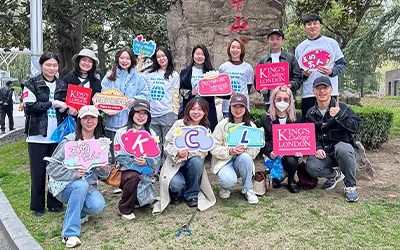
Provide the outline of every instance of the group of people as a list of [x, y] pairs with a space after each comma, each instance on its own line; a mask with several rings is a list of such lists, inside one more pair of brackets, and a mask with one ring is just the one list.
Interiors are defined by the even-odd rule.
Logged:
[[[337, 100], [337, 75], [344, 71], [345, 63], [337, 43], [332, 39], [319, 35], [323, 20], [318, 16], [309, 16], [303, 21], [308, 38], [297, 47], [295, 56], [283, 50], [284, 35], [281, 29], [272, 29], [268, 36], [268, 45], [272, 51], [258, 62], [262, 64], [289, 61], [290, 85], [278, 87], [272, 91], [262, 90], [266, 103], [266, 114], [261, 117], [261, 125], [265, 132], [265, 146], [261, 148], [242, 146], [226, 147], [226, 135], [229, 123], [257, 127], [250, 119], [249, 90], [254, 83], [254, 70], [245, 60], [245, 44], [238, 38], [233, 39], [227, 47], [228, 61], [219, 67], [219, 71], [230, 75], [234, 93], [223, 101], [223, 119], [218, 121], [214, 97], [200, 97], [198, 91], [198, 83], [205, 73], [214, 70], [207, 47], [199, 44], [193, 48], [191, 63], [179, 73], [174, 69], [172, 55], [166, 47], [158, 47], [151, 59], [152, 65], [143, 69], [143, 56], [136, 57], [130, 48], [124, 48], [116, 53], [111, 71], [101, 81], [95, 76], [99, 61], [92, 50], [84, 49], [74, 56], [75, 69], [61, 80], [56, 77], [59, 62], [57, 56], [50, 52], [43, 53], [39, 61], [41, 73], [22, 84], [24, 105], [26, 112], [26, 128], [31, 174], [31, 208], [37, 216], [45, 215], [45, 193], [46, 171], [49, 177], [49, 191], [47, 195], [47, 206], [49, 211], [60, 212], [64, 210], [63, 203], [67, 204], [62, 233], [63, 239], [67, 247], [74, 247], [81, 244], [79, 237], [81, 224], [88, 220], [88, 215], [100, 213], [105, 205], [103, 196], [97, 189], [97, 181], [106, 179], [115, 165], [121, 173], [120, 188], [122, 192], [117, 211], [124, 220], [135, 219], [134, 209], [137, 204], [137, 189], [143, 174], [149, 171], [155, 176], [159, 176], [160, 188], [160, 199], [153, 205], [153, 213], [160, 213], [170, 204], [176, 205], [185, 200], [189, 207], [196, 207], [202, 211], [214, 205], [216, 200], [204, 166], [206, 155], [211, 154], [211, 172], [217, 175], [220, 184], [219, 197], [227, 200], [238, 179], [242, 179], [241, 192], [251, 205], [260, 202], [253, 189], [252, 179], [255, 171], [254, 160], [260, 151], [269, 159], [279, 157], [272, 150], [272, 124], [313, 122], [316, 126], [317, 153], [307, 158], [300, 153], [282, 157], [282, 164], [288, 175], [288, 190], [293, 193], [298, 193], [300, 189], [295, 180], [296, 171], [301, 161], [306, 161], [306, 169], [310, 176], [327, 178], [322, 188], [326, 190], [334, 188], [337, 183], [344, 179], [346, 201], [358, 201], [355, 173], [357, 149], [352, 135], [359, 130], [360, 120], [350, 107]], [[65, 144], [70, 141], [97, 139], [104, 135], [111, 139], [109, 164], [88, 172], [83, 169], [68, 169], [61, 164], [65, 156]], [[95, 106], [87, 105], [78, 110], [65, 105], [68, 83], [93, 89], [92, 95], [110, 88], [115, 88], [128, 98], [127, 109], [113, 115], [105, 114], [103, 119]], [[128, 154], [121, 139], [122, 135], [132, 128], [146, 131], [159, 138], [160, 155], [155, 158], [140, 157], [136, 158]], [[184, 149], [178, 150], [173, 143], [176, 132], [183, 127], [198, 125], [208, 128], [213, 136], [215, 144], [209, 152], [200, 151], [194, 152]], [[314, 70], [301, 69], [298, 62], [304, 54], [316, 48], [327, 50], [332, 56], [332, 66], [318, 67]], [[76, 117], [76, 132], [67, 136], [60, 144], [51, 140], [52, 133], [68, 114]], [[295, 112], [294, 92], [302, 88], [302, 115]], [[274, 186], [279, 188], [281, 179], [274, 179]], [[52, 157], [47, 165], [43, 157]]]

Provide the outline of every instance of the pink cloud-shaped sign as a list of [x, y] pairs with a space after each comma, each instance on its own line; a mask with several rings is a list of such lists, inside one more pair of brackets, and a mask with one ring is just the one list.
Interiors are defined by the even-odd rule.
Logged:
[[300, 64], [303, 69], [315, 70], [319, 68], [319, 67], [323, 67], [328, 66], [332, 64], [332, 55], [327, 51], [320, 49], [316, 49], [318, 50], [313, 50], [308, 52], [301, 57], [301, 64]]
[[88, 140], [70, 141], [65, 144], [65, 158], [63, 161], [63, 165], [68, 168], [81, 168], [83, 167], [88, 170], [93, 167], [102, 166], [108, 163], [108, 154], [111, 141], [107, 138], [100, 138], [98, 139]]
[[136, 157], [155, 157], [160, 154], [160, 150], [158, 146], [158, 142], [156, 138], [152, 137], [151, 134], [146, 131], [142, 130], [130, 129], [126, 133], [122, 134], [121, 139], [125, 149], [127, 153]]

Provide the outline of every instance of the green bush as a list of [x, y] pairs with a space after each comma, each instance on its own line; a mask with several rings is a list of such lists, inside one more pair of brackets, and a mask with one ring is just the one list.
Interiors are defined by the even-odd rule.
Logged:
[[[352, 108], [357, 114], [361, 119], [360, 132], [355, 135], [356, 140], [361, 141], [364, 147], [369, 150], [374, 149], [378, 149], [382, 143], [388, 141], [389, 137], [390, 130], [392, 123], [394, 115], [392, 111], [385, 109], [381, 108], [365, 107], [360, 107], [352, 106]], [[265, 114], [265, 110], [257, 109], [251, 109], [251, 119], [257, 126], [261, 126], [260, 120], [262, 115]], [[298, 114], [302, 111], [297, 110]]]

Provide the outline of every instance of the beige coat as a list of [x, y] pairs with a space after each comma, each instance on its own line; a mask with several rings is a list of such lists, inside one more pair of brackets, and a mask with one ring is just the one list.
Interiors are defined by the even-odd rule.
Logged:
[[[173, 142], [175, 132], [178, 128], [185, 127], [183, 120], [177, 120], [166, 135], [164, 146], [164, 150], [167, 156], [160, 173], [160, 200], [154, 206], [153, 210], [153, 214], [157, 213], [161, 213], [169, 204], [171, 199], [169, 195], [169, 185], [171, 180], [175, 175], [178, 171], [181, 164], [177, 162], [178, 158], [177, 155], [179, 150], [174, 147]], [[212, 206], [216, 203], [216, 199], [214, 194], [206, 172], [205, 168], [204, 168], [200, 185], [200, 191], [198, 197], [198, 208], [200, 211], [204, 211]], [[204, 160], [208, 152], [203, 152], [199, 151], [189, 153], [189, 158], [197, 156]]]
[[[211, 169], [214, 174], [217, 174], [221, 168], [225, 166], [231, 159], [233, 157], [229, 153], [229, 148], [226, 144], [226, 136], [229, 119], [225, 118], [218, 123], [213, 133], [213, 135], [215, 142], [213, 149], [211, 149], [212, 158], [211, 165]], [[256, 158], [260, 150], [260, 148], [249, 147], [244, 150], [254, 159]], [[255, 171], [255, 166], [253, 162], [253, 175]], [[252, 128], [257, 126], [251, 122]], [[239, 124], [243, 126], [243, 123]]]

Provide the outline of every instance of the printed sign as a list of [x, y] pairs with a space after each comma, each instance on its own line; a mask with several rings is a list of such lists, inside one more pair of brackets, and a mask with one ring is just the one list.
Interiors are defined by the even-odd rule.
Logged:
[[128, 97], [124, 96], [118, 89], [114, 88], [109, 88], [100, 93], [96, 93], [93, 97], [93, 104], [99, 109], [106, 113], [106, 114], [113, 115], [127, 108], [127, 105]]
[[136, 55], [140, 55], [141, 54], [145, 57], [151, 57], [155, 52], [156, 47], [156, 43], [153, 41], [146, 41], [141, 34], [133, 40], [133, 50]]
[[63, 165], [68, 168], [84, 168], [88, 170], [94, 167], [103, 166], [108, 163], [108, 155], [111, 142], [109, 138], [98, 138], [100, 139], [72, 141], [65, 143], [65, 158], [63, 161]]
[[158, 137], [152, 137], [151, 134], [144, 130], [129, 129], [126, 133], [122, 134], [121, 139], [125, 149], [128, 154], [132, 155], [137, 158], [142, 157], [147, 157], [152, 158], [156, 157], [160, 154], [160, 150], [158, 146], [158, 141], [159, 143]]
[[80, 108], [86, 105], [90, 105], [92, 90], [91, 88], [87, 88], [80, 86], [79, 86], [72, 84], [68, 84], [66, 100], [66, 104], [71, 107], [72, 107], [77, 110], [80, 110]]
[[220, 74], [216, 71], [212, 71], [205, 74], [203, 79], [200, 79], [198, 83], [198, 90], [200, 95], [203, 96], [224, 96], [232, 94], [232, 88], [229, 75], [225, 74], [226, 73]]
[[180, 150], [184, 149], [188, 149], [189, 152], [204, 151], [208, 151], [212, 149], [214, 145], [214, 139], [211, 134], [210, 130], [202, 126], [190, 126], [178, 128], [175, 132], [175, 137], [173, 143], [176, 148]]
[[280, 156], [289, 155], [294, 155], [297, 153], [301, 153], [304, 155], [312, 155], [316, 153], [316, 145], [315, 128], [313, 123], [296, 123], [292, 124], [272, 124], [273, 146], [273, 152], [277, 155], [282, 155]]
[[247, 147], [263, 147], [265, 143], [264, 134], [264, 129], [262, 128], [258, 128], [230, 123], [229, 122], [226, 137], [226, 146], [231, 147], [235, 147], [240, 145], [244, 145]]
[[317, 70], [319, 67], [323, 67], [325, 66], [329, 67], [333, 67], [333, 63], [331, 54], [327, 51], [323, 50], [312, 50], [301, 57], [300, 60], [301, 60], [300, 65], [303, 69], [307, 69], [313, 71]]
[[256, 90], [261, 90], [265, 88], [270, 90], [283, 85], [288, 85], [290, 81], [289, 74], [289, 66], [288, 62], [279, 62], [281, 63], [262, 64], [256, 65]]

